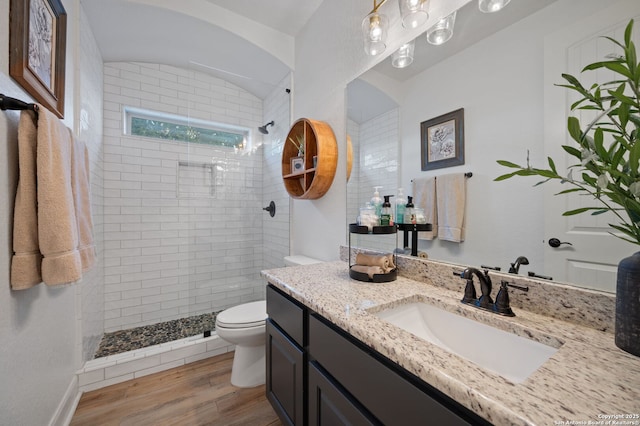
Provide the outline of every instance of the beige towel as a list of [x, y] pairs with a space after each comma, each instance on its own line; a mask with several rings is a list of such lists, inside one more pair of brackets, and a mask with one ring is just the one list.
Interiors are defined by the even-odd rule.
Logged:
[[41, 264], [42, 256], [39, 250], [38, 239], [36, 176], [36, 133], [35, 114], [31, 111], [21, 111], [18, 132], [18, 151], [19, 175], [14, 210], [13, 245], [14, 254], [11, 264], [11, 286], [13, 290], [28, 289], [41, 282]]
[[466, 179], [464, 173], [455, 173], [437, 177], [436, 189], [438, 224], [438, 237], [442, 240], [457, 242], [464, 242], [464, 233], [466, 193]]
[[[84, 272], [95, 263], [95, 249], [93, 243], [90, 204], [88, 152], [85, 145], [74, 138], [71, 131], [56, 116], [40, 105], [36, 136], [34, 142], [33, 121], [23, 120], [22, 113], [19, 131], [19, 144], [37, 149], [19, 149], [20, 161], [19, 189], [16, 198], [14, 221], [14, 256], [12, 260], [11, 284], [13, 289], [29, 288], [42, 281], [49, 285], [65, 284], [79, 280]], [[42, 257], [41, 270], [38, 260], [40, 253]], [[33, 175], [35, 170], [35, 184], [32, 190]], [[22, 158], [23, 152], [27, 158]]]
[[383, 272], [387, 273], [396, 267], [393, 261], [393, 257], [391, 254], [385, 255], [369, 255], [361, 253], [356, 254], [355, 264], [363, 266], [375, 266], [380, 267]]
[[357, 272], [358, 272], [366, 274], [372, 279], [375, 274], [381, 274], [385, 273], [381, 267], [377, 266], [370, 266], [360, 265], [356, 264], [351, 267], [351, 269]]
[[426, 177], [424, 178], [417, 178], [413, 180], [413, 184], [414, 204], [416, 207], [423, 208], [425, 213], [426, 222], [432, 224], [432, 231], [422, 231], [418, 233], [418, 238], [425, 240], [432, 240], [437, 237], [438, 231], [438, 224], [436, 196], [436, 177]]

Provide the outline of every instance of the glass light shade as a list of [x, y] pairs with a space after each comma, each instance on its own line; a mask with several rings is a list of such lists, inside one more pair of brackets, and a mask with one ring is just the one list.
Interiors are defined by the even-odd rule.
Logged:
[[478, 3], [479, 10], [484, 13], [491, 13], [499, 11], [505, 7], [511, 0], [479, 0]]
[[376, 12], [372, 12], [363, 19], [362, 26], [364, 41], [364, 50], [368, 55], [373, 56], [381, 54], [386, 48], [386, 43], [388, 23], [388, 18], [384, 15]]
[[430, 44], [436, 45], [440, 45], [448, 41], [452, 37], [453, 33], [454, 25], [457, 11], [454, 11], [453, 13], [441, 19], [437, 22], [432, 27], [428, 29], [426, 34], [427, 40]]
[[426, 23], [429, 17], [428, 8], [429, 0], [399, 0], [399, 6], [403, 27], [408, 28], [416, 28]]
[[392, 66], [396, 68], [404, 68], [408, 66], [412, 63], [414, 58], [415, 40], [413, 40], [401, 46], [397, 51], [393, 53], [392, 58]]

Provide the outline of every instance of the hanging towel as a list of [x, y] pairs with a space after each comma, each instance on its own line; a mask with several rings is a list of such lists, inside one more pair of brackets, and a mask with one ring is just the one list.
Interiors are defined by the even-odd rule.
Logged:
[[14, 254], [11, 263], [11, 287], [15, 290], [28, 289], [41, 282], [41, 264], [42, 256], [39, 250], [38, 237], [36, 178], [36, 136], [37, 132], [34, 111], [21, 111], [18, 132], [18, 152], [19, 174], [14, 210], [13, 243]]
[[456, 173], [437, 177], [436, 189], [437, 199], [438, 227], [438, 237], [442, 240], [457, 242], [464, 242], [464, 232], [466, 193], [466, 179], [464, 173]]
[[[22, 115], [31, 113], [22, 111], [19, 132], [19, 144], [24, 145], [25, 149], [19, 148], [20, 161], [19, 188], [16, 198], [14, 220], [14, 255], [12, 261], [11, 283], [14, 290], [32, 287], [41, 281], [49, 285], [65, 284], [80, 280], [83, 272], [92, 267], [95, 261], [95, 249], [93, 243], [90, 204], [88, 151], [83, 143], [75, 139], [71, 131], [56, 116], [40, 105], [36, 132], [33, 120], [23, 120]], [[24, 162], [25, 166], [24, 177], [22, 167]], [[22, 158], [23, 152], [27, 158]]]
[[432, 231], [422, 231], [418, 233], [418, 238], [425, 240], [432, 240], [438, 235], [438, 224], [436, 196], [436, 177], [430, 177], [428, 178], [418, 178], [413, 180], [414, 205], [424, 209], [426, 222], [432, 224]]

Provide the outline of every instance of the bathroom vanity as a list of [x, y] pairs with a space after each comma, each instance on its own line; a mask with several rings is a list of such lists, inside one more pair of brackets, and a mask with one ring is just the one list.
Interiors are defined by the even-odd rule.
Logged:
[[[458, 292], [439, 286], [437, 277], [424, 278], [421, 282], [402, 277], [391, 283], [367, 283], [351, 280], [347, 262], [334, 262], [264, 271], [263, 276], [268, 280], [267, 297], [267, 396], [285, 424], [333, 425], [338, 424], [439, 424], [550, 425], [573, 422], [595, 422], [616, 419], [640, 423], [640, 359], [615, 348], [611, 333], [514, 308], [517, 317], [506, 318], [461, 304], [463, 281]], [[381, 318], [380, 312], [414, 302], [425, 303], [490, 326], [555, 348], [552, 355], [521, 380], [513, 380], [404, 330]], [[496, 350], [495, 359], [508, 356]]]

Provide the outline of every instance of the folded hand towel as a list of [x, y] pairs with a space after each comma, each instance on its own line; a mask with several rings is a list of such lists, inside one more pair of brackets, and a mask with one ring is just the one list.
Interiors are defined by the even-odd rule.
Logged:
[[356, 254], [356, 259], [355, 264], [363, 266], [379, 266], [385, 274], [395, 267], [393, 264], [393, 260], [391, 255], [369, 255], [361, 253]]
[[413, 180], [414, 205], [424, 209], [426, 222], [432, 224], [432, 231], [422, 231], [418, 233], [418, 238], [425, 240], [432, 240], [438, 235], [438, 225], [436, 195], [436, 177], [428, 177], [426, 178], [417, 178]]
[[441, 240], [460, 242], [464, 241], [464, 233], [466, 193], [466, 179], [464, 173], [456, 173], [437, 177], [436, 189], [438, 224], [438, 235]]
[[370, 266], [360, 265], [356, 264], [351, 267], [351, 269], [357, 272], [363, 273], [368, 275], [371, 279], [373, 279], [373, 275], [378, 274], [383, 274], [384, 272], [381, 267], [377, 266]]

